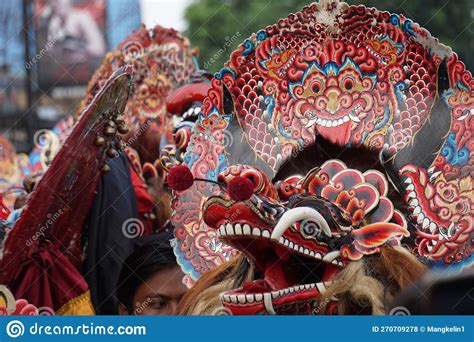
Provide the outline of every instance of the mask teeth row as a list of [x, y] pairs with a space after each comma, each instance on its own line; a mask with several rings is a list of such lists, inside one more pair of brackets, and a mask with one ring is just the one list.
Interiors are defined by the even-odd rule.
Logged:
[[[247, 224], [238, 224], [240, 223], [232, 224], [229, 223], [220, 225], [217, 231], [217, 235], [220, 237], [233, 236], [250, 236], [270, 238], [271, 234], [269, 230], [263, 230], [256, 227], [252, 227]], [[322, 260], [328, 263], [338, 266], [343, 266], [343, 262], [335, 259], [333, 260], [329, 260], [324, 256], [321, 253], [315, 252], [297, 244], [283, 237], [280, 236], [279, 243], [299, 253], [313, 258], [317, 260]]]
[[238, 235], [249, 236], [263, 237], [270, 238], [270, 230], [263, 230], [259, 228], [255, 227], [251, 227], [250, 225], [246, 224], [237, 224], [239, 223], [233, 225], [229, 223], [224, 225], [220, 225], [217, 231], [217, 235], [221, 237], [228, 236], [234, 236]]
[[310, 250], [309, 249], [294, 243], [284, 237], [280, 237], [279, 243], [299, 253], [313, 258], [317, 260], [322, 260], [327, 263], [330, 263], [337, 266], [343, 266], [343, 262], [336, 259], [339, 255], [339, 253], [331, 253], [324, 256], [321, 253]]
[[225, 303], [236, 304], [250, 304], [256, 302], [263, 302], [264, 295], [269, 294], [272, 299], [276, 299], [285, 295], [291, 294], [297, 292], [301, 292], [303, 291], [317, 288], [318, 291], [321, 292], [325, 291], [326, 287], [323, 283], [313, 283], [309, 284], [299, 285], [283, 289], [282, 290], [272, 291], [268, 293], [246, 294], [228, 294], [224, 293], [220, 295], [221, 301]]

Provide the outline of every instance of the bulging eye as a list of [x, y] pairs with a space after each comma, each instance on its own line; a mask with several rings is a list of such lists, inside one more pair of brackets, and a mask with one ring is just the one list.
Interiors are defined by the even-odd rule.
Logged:
[[303, 237], [308, 238], [317, 238], [321, 237], [322, 231], [321, 227], [317, 221], [310, 219], [305, 219], [300, 225], [300, 231]]
[[348, 79], [346, 79], [343, 84], [344, 85], [344, 89], [349, 90], [351, 90], [354, 86], [354, 81], [350, 78]]
[[312, 91], [315, 93], [319, 93], [321, 90], [321, 85], [317, 82], [316, 82], [312, 84]]

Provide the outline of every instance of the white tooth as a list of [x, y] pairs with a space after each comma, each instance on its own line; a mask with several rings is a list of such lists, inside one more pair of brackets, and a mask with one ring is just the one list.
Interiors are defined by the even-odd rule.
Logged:
[[226, 234], [229, 235], [233, 235], [234, 233], [233, 227], [232, 225], [228, 223], [226, 226]]
[[322, 260], [326, 262], [330, 262], [334, 260], [340, 256], [340, 251], [334, 251], [325, 255]]
[[258, 301], [262, 301], [263, 299], [263, 295], [261, 294], [255, 294], [255, 300]]
[[291, 241], [290, 240], [288, 247], [292, 249], [293, 249], [294, 245], [295, 244]]
[[310, 251], [310, 256], [314, 257], [315, 256], [315, 252], [314, 251]]
[[279, 291], [273, 291], [271, 292], [271, 296], [274, 300], [275, 299], [279, 297]]
[[310, 255], [310, 253], [309, 249], [305, 248], [304, 250], [304, 254], [309, 255]]
[[303, 254], [304, 254], [304, 248], [301, 246], [299, 246], [299, 252]]
[[284, 244], [285, 246], [289, 246], [289, 240], [285, 239], [284, 240]]
[[343, 118], [343, 122], [348, 122], [350, 119], [348, 115], [345, 115]]
[[437, 225], [433, 222], [431, 222], [429, 226], [430, 232], [433, 233], [434, 233], [434, 232], [436, 229]]
[[270, 238], [270, 234], [268, 230], [263, 230], [262, 235], [262, 237]]
[[338, 261], [338, 266], [343, 266], [343, 262], [342, 261]]
[[256, 236], [260, 236], [261, 234], [260, 230], [257, 228], [253, 228], [252, 233], [252, 235]]
[[291, 287], [289, 290], [290, 293], [293, 293], [295, 291], [294, 287]]
[[424, 214], [423, 213], [419, 213], [419, 215], [417, 217], [417, 221], [420, 225], [421, 224], [424, 218]]
[[338, 265], [338, 264], [337, 260], [333, 260], [331, 263], [331, 264]]
[[311, 284], [310, 285], [311, 288], [315, 288], [316, 286], [317, 285], [313, 283]]
[[308, 284], [303, 285], [305, 286], [305, 289], [310, 289], [310, 285]]
[[409, 203], [410, 206], [414, 207], [418, 206], [419, 203], [417, 199], [415, 198], [416, 199], [412, 199]]
[[422, 207], [418, 206], [414, 209], [413, 214], [415, 214], [416, 215], [420, 213], [421, 212], [421, 208]]
[[406, 180], [404, 182], [408, 184], [411, 184], [412, 182], [411, 178], [406, 178]]
[[438, 242], [437, 240], [433, 240], [431, 241], [433, 246], [435, 246], [439, 243]]
[[230, 301], [235, 304], [237, 304], [238, 301], [236, 295], [230, 295]]
[[320, 124], [322, 126], [326, 126], [327, 120], [325, 119], [323, 119]]
[[240, 224], [236, 224], [234, 227], [235, 233], [237, 235], [242, 235], [242, 226]]
[[238, 302], [242, 304], [245, 304], [246, 302], [246, 295], [237, 295]]
[[200, 112], [200, 107], [196, 107], [194, 110], [194, 112], [195, 114], [199, 114]]
[[247, 300], [247, 303], [253, 303], [255, 299], [253, 295], [248, 295], [246, 296]]
[[315, 258], [321, 260], [322, 259], [322, 255], [321, 254], [317, 252], [315, 255]]
[[413, 191], [409, 192], [408, 191], [407, 197], [410, 198], [416, 198], [416, 193]]
[[413, 191], [415, 188], [414, 184], [411, 184], [407, 186], [406, 189], [406, 190], [411, 191]]
[[285, 240], [287, 240], [283, 237], [280, 237], [279, 242], [281, 244], [285, 244]]
[[431, 167], [426, 171], [430, 174], [433, 173], [433, 172], [435, 168], [433, 165], [432, 167]]
[[319, 125], [321, 123], [322, 119], [320, 118], [319, 117], [316, 121], [317, 124]]
[[248, 224], [244, 224], [243, 229], [243, 234], [246, 235], [251, 235], [251, 228]]
[[332, 127], [336, 127], [338, 125], [337, 120], [333, 120], [332, 123]]
[[221, 301], [229, 302], [230, 300], [230, 299], [228, 295], [222, 294], [221, 297]]
[[360, 122], [360, 119], [358, 117], [351, 114], [349, 114], [350, 119], [355, 122], [358, 123]]
[[343, 119], [342, 118], [337, 121], [338, 125], [340, 125], [344, 123]]
[[272, 302], [271, 295], [268, 293], [264, 293], [264, 302], [265, 310], [266, 310], [268, 314], [275, 315], [276, 313], [274, 310]]
[[433, 246], [429, 245], [427, 245], [427, 249], [428, 251], [432, 251], [433, 250]]
[[428, 226], [430, 223], [429, 219], [427, 218], [425, 218], [423, 222], [423, 228], [429, 227]]

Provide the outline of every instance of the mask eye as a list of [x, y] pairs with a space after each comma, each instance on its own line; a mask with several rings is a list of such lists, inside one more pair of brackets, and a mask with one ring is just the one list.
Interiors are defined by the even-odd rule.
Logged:
[[319, 222], [314, 221], [316, 220], [310, 219], [305, 219], [300, 225], [300, 231], [303, 237], [306, 238], [320, 238], [323, 232]]

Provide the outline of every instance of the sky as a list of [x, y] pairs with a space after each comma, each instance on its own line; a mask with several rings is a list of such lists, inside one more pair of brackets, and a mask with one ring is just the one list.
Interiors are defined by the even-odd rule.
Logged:
[[191, 0], [141, 0], [141, 8], [142, 20], [148, 27], [152, 27], [158, 24], [165, 27], [171, 27], [183, 32], [186, 28], [186, 23], [184, 17], [185, 8], [193, 1]]

